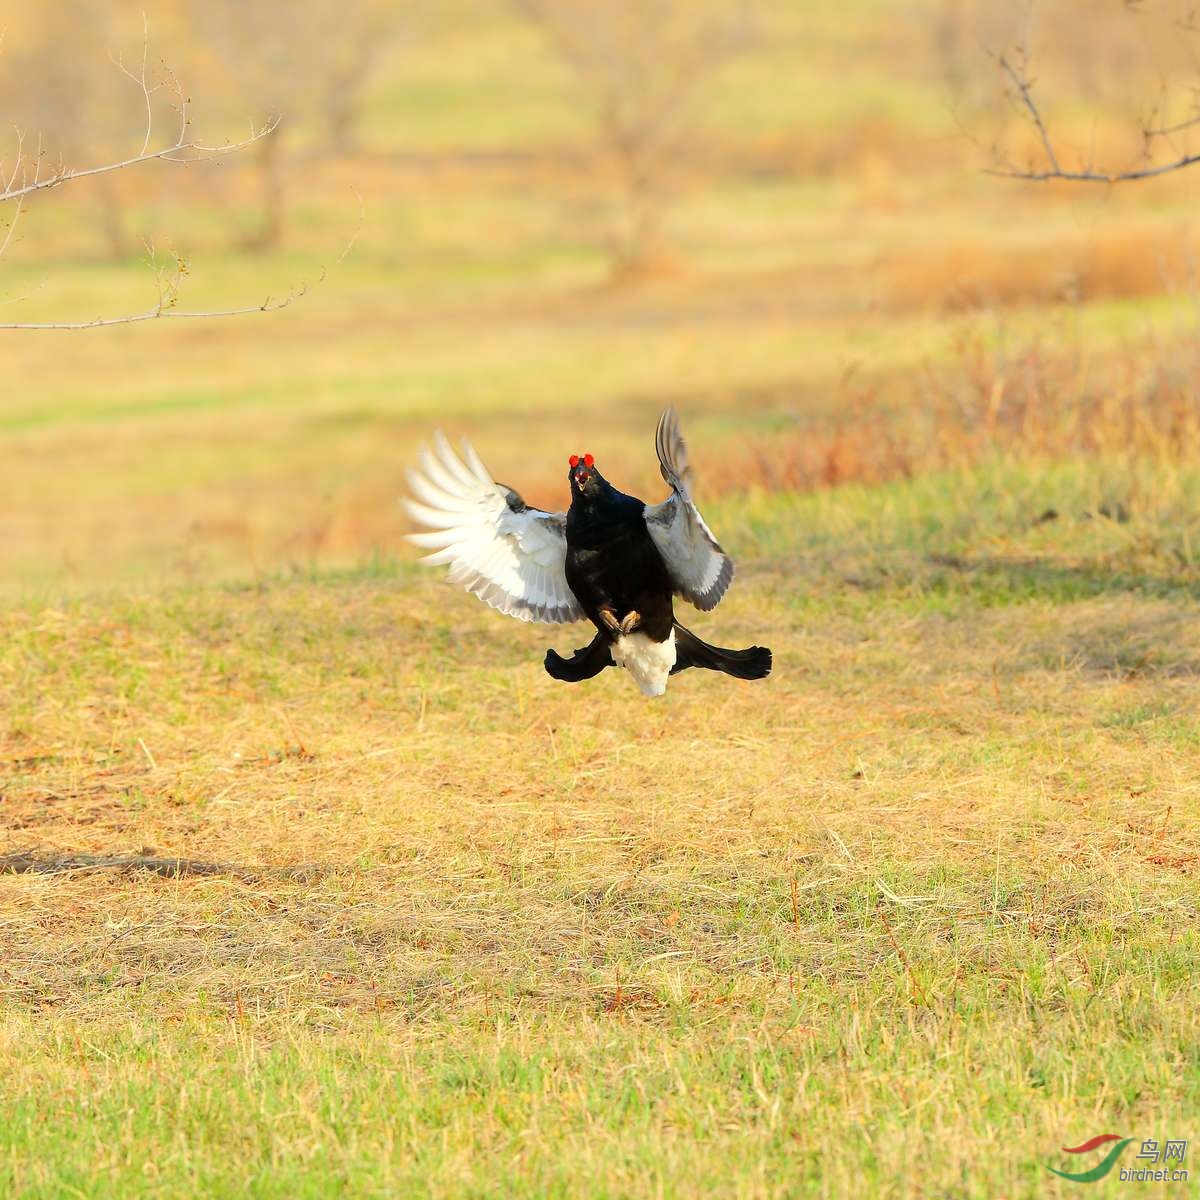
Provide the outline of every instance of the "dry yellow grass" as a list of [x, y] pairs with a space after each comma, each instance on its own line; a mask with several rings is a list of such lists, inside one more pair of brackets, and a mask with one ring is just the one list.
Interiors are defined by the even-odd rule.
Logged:
[[1195, 1103], [1195, 880], [1200, 861], [1199, 743], [1189, 699], [1200, 660], [1185, 570], [1153, 520], [1087, 521], [1085, 488], [1050, 474], [1027, 484], [1065, 509], [1059, 522], [1031, 527], [1011, 475], [958, 483], [975, 494], [973, 524], [954, 535], [926, 532], [945, 490], [850, 494], [725, 510], [744, 577], [708, 626], [775, 646], [778, 671], [764, 686], [685, 674], [662, 705], [646, 705], [616, 672], [578, 690], [552, 684], [538, 664], [547, 641], [568, 648], [571, 635], [521, 627], [408, 570], [9, 611], [0, 659], [7, 850], [53, 855], [154, 852], [230, 864], [228, 876], [169, 878], [102, 868], [0, 876], [0, 918], [6, 931], [7, 1185], [25, 1195], [51, 1195], [98, 1172], [125, 1196], [249, 1190], [260, 1195], [521, 1193], [775, 1192], [1044, 1195], [1056, 1145], [1096, 1125], [1181, 1136]]
[[[0, 421], [0, 989], [0, 1192], [23, 1197], [630, 1196], [1067, 1196], [1058, 1148], [1106, 1129], [1141, 1138], [1187, 1138], [1200, 1103], [1196, 980], [1200, 749], [1195, 713], [1200, 525], [1189, 174], [1127, 192], [1042, 191], [981, 176], [993, 134], [1019, 155], [1027, 143], [984, 104], [953, 117], [929, 13], [875, 3], [763, 5], [763, 42], [705, 94], [698, 139], [677, 170], [662, 269], [615, 285], [605, 251], [612, 181], [592, 172], [592, 113], [543, 39], [500, 0], [455, 0], [427, 10], [367, 98], [360, 156], [299, 162], [283, 248], [251, 260], [229, 248], [255, 221], [245, 168], [128, 180], [131, 228], [168, 235], [192, 261], [188, 303], [222, 307], [321, 276], [357, 230], [355, 249], [301, 303], [272, 319], [7, 340]], [[575, 690], [541, 672], [544, 646], [573, 647], [572, 634], [511, 624], [416, 568], [402, 547], [401, 473], [434, 425], [471, 438], [495, 473], [546, 506], [564, 503], [563, 459], [583, 441], [622, 487], [658, 495], [649, 431], [666, 403], [682, 408], [706, 513], [740, 565], [734, 592], [697, 630], [775, 648], [777, 672], [760, 686], [690, 672], [649, 705], [615, 672]], [[77, 317], [146, 305], [145, 265], [105, 262], [90, 208], [63, 198], [38, 204], [3, 264], [6, 317]], [[1131, 153], [1126, 102], [1138, 83], [1116, 20], [1171, 22], [1141, 9], [1086, 25], [1062, 5], [1037, 62], [1055, 132], [1116, 162]], [[243, 108], [202, 72], [188, 77], [215, 133], [242, 128]], [[127, 864], [154, 856], [213, 866], [157, 875]]]

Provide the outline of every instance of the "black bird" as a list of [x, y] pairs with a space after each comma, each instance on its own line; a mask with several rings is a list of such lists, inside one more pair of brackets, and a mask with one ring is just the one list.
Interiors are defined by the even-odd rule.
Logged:
[[516, 491], [494, 481], [474, 450], [465, 441], [461, 460], [440, 432], [435, 435], [434, 452], [421, 448], [421, 467], [407, 476], [417, 500], [405, 502], [411, 516], [431, 531], [409, 535], [414, 543], [434, 551], [422, 561], [450, 566], [449, 576], [498, 610], [522, 619], [556, 624], [589, 619], [598, 631], [590, 644], [566, 659], [548, 649], [544, 665], [551, 677], [571, 683], [589, 679], [608, 666], [624, 666], [647, 697], [664, 694], [668, 676], [692, 666], [714, 670], [743, 679], [760, 679], [771, 673], [772, 653], [765, 647], [731, 650], [707, 644], [675, 620], [673, 601], [677, 594], [705, 612], [715, 607], [730, 585], [734, 567], [693, 503], [686, 449], [674, 410], [665, 411], [659, 421], [655, 441], [662, 474], [673, 494], [653, 507], [616, 489], [601, 475], [591, 454], [570, 455], [571, 504], [567, 513], [549, 513], [529, 507]]

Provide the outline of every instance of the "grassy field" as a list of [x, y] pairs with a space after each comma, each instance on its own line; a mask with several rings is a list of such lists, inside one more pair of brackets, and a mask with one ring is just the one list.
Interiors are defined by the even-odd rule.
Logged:
[[[552, 686], [537, 661], [548, 641], [567, 649], [570, 636], [510, 625], [405, 567], [14, 608], [4, 617], [5, 817], [10, 844], [62, 852], [157, 851], [231, 864], [219, 877], [172, 879], [102, 870], [0, 877], [7, 1088], [0, 1105], [5, 1189], [21, 1195], [769, 1194], [1058, 1195], [1044, 1162], [1094, 1132], [1185, 1137], [1200, 1101], [1195, 871], [1200, 858], [1197, 789], [1195, 566], [1181, 562], [1178, 527], [1086, 520], [1089, 478], [997, 470], [982, 475], [794, 500], [728, 503], [718, 513], [746, 564], [742, 583], [706, 628], [775, 646], [777, 673], [765, 686], [683, 675], [664, 704], [647, 706], [621, 677], [578, 690]], [[1050, 499], [1065, 516], [1031, 530], [1029, 514]]]
[[[1196, 183], [1187, 173], [1124, 192], [1045, 191], [987, 177], [937, 75], [923, 23], [880, 3], [765, 5], [762, 46], [715, 80], [700, 122], [713, 163], [681, 181], [660, 270], [617, 285], [604, 251], [605, 190], [578, 167], [591, 127], [570, 75], [505, 5], [439, 5], [375, 84], [358, 157], [293, 169], [288, 236], [276, 253], [238, 254], [206, 190], [157, 180], [141, 211], [189, 256], [188, 306], [238, 304], [313, 281], [297, 304], [271, 317], [72, 334], [0, 334], [6, 381], [0, 410], [0, 854], [33, 856], [0, 873], [1, 1194], [25, 1197], [350, 1196], [1069, 1196], [1062, 1148], [1101, 1132], [1162, 1140], [1194, 1137], [1200, 1104], [1198, 959], [1200, 424], [1190, 237]], [[470, 437], [494, 471], [538, 503], [562, 506], [566, 454], [587, 447], [617, 484], [658, 498], [652, 423], [666, 403], [682, 409], [706, 514], [740, 568], [728, 600], [692, 625], [721, 643], [772, 645], [776, 673], [760, 685], [689, 672], [652, 704], [614, 671], [578, 689], [552, 683], [539, 661], [583, 634], [510, 623], [414, 564], [397, 499], [416, 444], [436, 426]], [[143, 262], [105, 262], [86, 205], [63, 197], [34, 207], [0, 267], [6, 319], [68, 319], [144, 306], [153, 281]], [[212, 868], [173, 875], [91, 862], [114, 854], [185, 858]], [[234, 175], [220, 204], [242, 213], [251, 185]], [[1121, 151], [1116, 115], [1103, 109], [1099, 145]], [[15, 872], [58, 857], [70, 870]]]

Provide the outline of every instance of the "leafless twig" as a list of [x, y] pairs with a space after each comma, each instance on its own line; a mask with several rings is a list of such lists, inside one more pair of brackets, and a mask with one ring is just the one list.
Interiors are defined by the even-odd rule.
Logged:
[[75, 322], [46, 322], [0, 323], [0, 331], [27, 330], [81, 330], [136, 323], [162, 319], [205, 319], [237, 316], [278, 311], [287, 307], [306, 293], [308, 285], [300, 285], [285, 297], [277, 300], [268, 296], [262, 303], [231, 309], [195, 311], [180, 310], [161, 303], [142, 312]]
[[[182, 310], [177, 307], [184, 277], [190, 272], [186, 259], [172, 252], [170, 264], [160, 264], [155, 247], [147, 245], [148, 262], [155, 270], [158, 293], [156, 303], [144, 311], [110, 317], [99, 317], [83, 321], [0, 323], [0, 331], [25, 330], [81, 330], [169, 319], [206, 319], [239, 316], [280, 311], [306, 295], [311, 286], [303, 281], [281, 297], [266, 296], [261, 303], [232, 308], [213, 310]], [[332, 266], [336, 268], [349, 256], [360, 236], [365, 220], [365, 207], [361, 195], [355, 191], [360, 207], [359, 222]], [[312, 286], [320, 286], [327, 277], [327, 270], [323, 268]]]
[[172, 142], [156, 149], [150, 148], [154, 132], [153, 97], [165, 84], [151, 84], [148, 73], [149, 37], [147, 28], [140, 67], [136, 73], [130, 70], [119, 57], [114, 60], [117, 68], [139, 88], [145, 105], [146, 122], [142, 144], [138, 153], [123, 159], [84, 168], [70, 168], [64, 165], [48, 176], [42, 177], [42, 156], [40, 152], [30, 160], [24, 156], [24, 136], [18, 131], [15, 161], [3, 180], [0, 203], [16, 201], [37, 192], [49, 190], [77, 180], [116, 172], [154, 161], [164, 161], [184, 164], [234, 154], [271, 135], [281, 123], [277, 114], [261, 126], [252, 127], [249, 135], [239, 141], [210, 145], [191, 137], [191, 100], [177, 78], [167, 70], [166, 80], [175, 96], [175, 109], [178, 115], [178, 125]]
[[1072, 168], [1063, 165], [1034, 94], [1035, 82], [1030, 72], [1027, 44], [1021, 43], [1012, 51], [999, 57], [997, 63], [1011, 85], [1013, 102], [1036, 131], [1046, 165], [1022, 168], [1006, 161], [990, 168], [987, 173], [1034, 182], [1061, 181], [1113, 184], [1157, 177], [1184, 169], [1200, 161], [1200, 153], [1183, 153], [1165, 162], [1155, 163], [1151, 161], [1157, 142], [1200, 124], [1200, 113], [1171, 126], [1159, 126], [1149, 123], [1142, 125], [1143, 165], [1117, 171], [1098, 170], [1089, 162], [1082, 167]]
[[277, 116], [255, 129], [243, 140], [213, 146], [181, 137], [170, 145], [141, 153], [122, 160], [81, 169], [61, 168], [52, 175], [40, 179], [40, 159], [35, 159], [34, 174], [30, 181], [8, 186], [0, 195], [0, 203], [17, 200], [36, 192], [48, 190], [81, 179], [127, 169], [148, 162], [161, 160], [176, 163], [187, 163], [237, 153], [270, 135], [279, 125], [281, 119]]
[[[246, 138], [213, 146], [191, 136], [191, 101], [181, 84], [168, 70], [165, 83], [152, 83], [149, 77], [149, 36], [147, 30], [139, 66], [131, 70], [120, 58], [114, 59], [117, 68], [141, 90], [147, 119], [139, 152], [124, 158], [77, 169], [61, 164], [51, 173], [45, 175], [40, 140], [35, 154], [27, 154], [25, 134], [17, 130], [14, 160], [9, 168], [0, 163], [0, 203], [13, 205], [0, 237], [0, 258], [9, 248], [29, 197], [90, 177], [104, 176], [155, 161], [184, 165], [235, 154], [273, 135], [281, 120], [275, 115], [263, 125], [252, 127]], [[0, 323], [0, 330], [77, 330], [165, 319], [198, 319], [272, 312], [286, 307], [305, 293], [306, 285], [299, 286], [280, 299], [267, 298], [260, 303], [210, 311], [185, 310], [178, 307], [181, 286], [188, 269], [185, 260], [173, 254], [171, 266], [161, 267], [152, 248], [149, 257], [156, 274], [158, 290], [157, 303], [144, 311], [81, 321]], [[154, 93], [168, 85], [174, 95], [179, 124], [167, 144], [154, 148]]]

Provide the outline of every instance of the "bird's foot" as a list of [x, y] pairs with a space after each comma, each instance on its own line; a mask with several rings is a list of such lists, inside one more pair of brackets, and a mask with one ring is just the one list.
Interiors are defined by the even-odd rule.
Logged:
[[614, 611], [610, 608], [602, 608], [599, 613], [602, 620], [610, 631], [618, 634], [622, 632], [622, 624], [617, 617]]
[[623, 635], [628, 635], [638, 628], [641, 623], [641, 615], [635, 610], [631, 610], [619, 623], [618, 630]]

